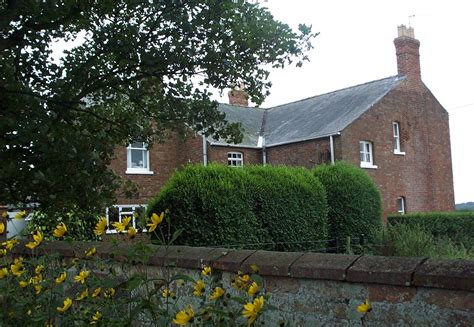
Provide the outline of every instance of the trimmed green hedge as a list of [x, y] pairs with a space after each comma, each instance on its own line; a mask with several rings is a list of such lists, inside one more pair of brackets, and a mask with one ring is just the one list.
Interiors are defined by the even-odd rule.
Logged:
[[174, 174], [158, 195], [150, 201], [148, 208], [149, 215], [153, 212], [160, 212], [166, 209], [170, 210], [171, 230], [184, 229], [177, 241], [178, 244], [201, 246], [230, 246], [239, 244], [246, 248], [252, 248], [295, 251], [305, 249], [309, 246], [301, 241], [318, 241], [327, 239], [327, 208], [325, 192], [320, 182], [308, 171], [301, 168], [248, 166], [244, 168], [231, 168], [219, 165], [210, 165], [206, 167], [199, 165], [190, 165]]
[[401, 224], [409, 226], [416, 226], [436, 237], [448, 237], [456, 243], [461, 244], [468, 248], [474, 247], [474, 212], [433, 212], [429, 213], [413, 213], [402, 215], [388, 215], [388, 223], [391, 225], [396, 225]]
[[382, 227], [382, 221], [381, 216], [382, 212], [381, 197], [377, 187], [369, 175], [361, 169], [352, 165], [342, 162], [338, 162], [333, 165], [326, 164], [315, 167], [314, 174], [322, 183], [326, 189], [328, 205], [329, 238], [343, 240], [349, 236], [355, 238], [363, 234], [371, 240]]

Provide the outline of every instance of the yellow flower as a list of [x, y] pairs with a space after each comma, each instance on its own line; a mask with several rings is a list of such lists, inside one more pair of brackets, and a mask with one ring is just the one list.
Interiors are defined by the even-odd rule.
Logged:
[[164, 212], [162, 212], [159, 217], [156, 213], [153, 213], [151, 218], [151, 223], [147, 224], [148, 230], [148, 232], [153, 232], [162, 221], [163, 221], [164, 217]]
[[204, 266], [201, 272], [201, 275], [206, 276], [207, 276], [211, 275], [212, 271], [212, 270], [210, 266]]
[[18, 241], [15, 239], [11, 239], [13, 240], [7, 240], [7, 241], [2, 243], [2, 247], [3, 245], [7, 250], [11, 250], [16, 243], [17, 245]]
[[216, 300], [223, 296], [225, 292], [221, 287], [216, 287], [214, 290], [214, 291], [210, 297], [210, 300]]
[[251, 282], [250, 276], [247, 274], [243, 275], [240, 275], [236, 277], [236, 278], [232, 280], [232, 286], [236, 288], [237, 289], [241, 290], [247, 287]]
[[93, 291], [92, 296], [93, 298], [97, 297], [100, 293], [101, 292], [101, 288], [99, 288], [101, 287], [97, 288]]
[[0, 269], [0, 279], [2, 279], [8, 275], [8, 270], [5, 266], [5, 268]]
[[23, 257], [22, 259], [21, 257], [14, 260], [14, 264], [11, 265], [11, 271], [13, 275], [17, 276], [17, 277], [22, 275], [24, 273], [23, 266]]
[[28, 244], [24, 245], [30, 249], [33, 249], [41, 244], [41, 243], [43, 239], [43, 235], [41, 231], [37, 230], [35, 235], [34, 233], [33, 236], [34, 241], [32, 242], [26, 243]]
[[6, 255], [7, 254], [7, 250], [4, 249], [0, 249], [0, 257], [2, 257]]
[[5, 224], [2, 222], [0, 222], [0, 235], [2, 235], [5, 231]]
[[372, 309], [371, 305], [368, 299], [366, 299], [365, 302], [357, 307], [357, 311], [361, 313], [366, 313], [371, 311]]
[[94, 247], [90, 248], [91, 249], [85, 251], [86, 256], [89, 257], [90, 257], [96, 254], [97, 252], [96, 247]]
[[53, 235], [54, 237], [59, 238], [63, 237], [66, 232], [67, 232], [67, 228], [65, 224], [62, 221], [61, 223], [57, 225], [55, 231], [54, 229]]
[[89, 275], [89, 271], [82, 271], [78, 274], [80, 275], [75, 276], [74, 279], [77, 282], [84, 283], [87, 278]]
[[43, 287], [40, 285], [36, 285], [34, 286], [35, 292], [35, 294], [38, 295], [41, 293]]
[[120, 222], [115, 222], [112, 224], [113, 226], [117, 232], [121, 232], [125, 231], [125, 230], [130, 222], [131, 221], [131, 217], [127, 217], [129, 216], [122, 218], [122, 221]]
[[253, 282], [249, 288], [247, 292], [248, 295], [252, 296], [256, 294], [258, 292], [259, 288], [258, 284], [255, 282]]
[[202, 280], [198, 280], [194, 285], [194, 289], [193, 294], [194, 295], [198, 297], [202, 296], [204, 293], [205, 289], [205, 285], [203, 281]]
[[31, 278], [30, 279], [30, 283], [33, 284], [37, 284], [41, 282], [42, 280], [43, 282], [43, 278], [42, 274], [39, 274]]
[[102, 318], [102, 314], [98, 311], [96, 311], [96, 312], [92, 317], [90, 324], [95, 324]]
[[69, 298], [66, 298], [63, 302], [63, 307], [57, 307], [57, 311], [61, 313], [63, 313], [67, 311], [71, 306], [73, 301]]
[[178, 325], [185, 325], [193, 321], [194, 313], [194, 312], [191, 306], [189, 306], [184, 310], [182, 310], [177, 313], [175, 319], [173, 319], [173, 323], [177, 324]]
[[6, 219], [10, 216], [8, 216], [8, 211], [7, 213], [6, 211], [2, 213], [2, 218]]
[[162, 293], [162, 295], [164, 298], [173, 297], [175, 296], [175, 293], [170, 291], [170, 289], [169, 288], [165, 288]]
[[257, 274], [259, 273], [259, 269], [258, 265], [254, 264], [251, 264], [250, 267], [250, 269], [253, 274]]
[[86, 288], [86, 289], [82, 291], [76, 299], [76, 300], [81, 301], [79, 300], [83, 300], [83, 299], [88, 297], [88, 288]]
[[29, 282], [27, 281], [20, 281], [19, 284], [20, 287], [23, 288], [27, 287], [29, 284]]
[[248, 303], [244, 305], [244, 310], [242, 311], [242, 315], [248, 320], [248, 324], [251, 325], [257, 318], [262, 309], [264, 304], [264, 300], [263, 296], [259, 296], [261, 297], [254, 299], [253, 303]]
[[55, 283], [58, 285], [65, 281], [66, 277], [67, 277], [67, 273], [65, 272], [61, 273], [55, 280]]
[[113, 297], [114, 296], [116, 292], [114, 288], [111, 288], [107, 289], [104, 293], [104, 297], [109, 298]]
[[14, 218], [17, 219], [23, 219], [27, 214], [25, 210], [21, 211], [15, 214]]
[[101, 217], [96, 225], [95, 229], [94, 230], [95, 235], [100, 236], [104, 234], [107, 229], [107, 220], [105, 217]]
[[42, 274], [40, 273], [44, 270], [44, 266], [43, 265], [39, 265], [35, 267], [35, 274]]
[[128, 236], [131, 240], [132, 239], [136, 236], [137, 232], [137, 230], [132, 226], [131, 225], [128, 229]]

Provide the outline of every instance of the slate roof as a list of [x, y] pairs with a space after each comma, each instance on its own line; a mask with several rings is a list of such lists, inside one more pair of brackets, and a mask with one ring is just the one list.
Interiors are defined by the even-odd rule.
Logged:
[[[245, 107], [220, 104], [218, 108], [226, 114], [226, 119], [231, 122], [241, 122], [244, 130], [244, 141], [238, 146], [258, 146], [258, 136], [263, 134], [266, 146], [289, 143], [319, 138], [340, 132], [380, 100], [406, 78], [402, 76], [394, 76], [386, 78], [366, 83], [290, 103], [267, 109]], [[228, 145], [224, 142], [217, 141], [212, 144]]]

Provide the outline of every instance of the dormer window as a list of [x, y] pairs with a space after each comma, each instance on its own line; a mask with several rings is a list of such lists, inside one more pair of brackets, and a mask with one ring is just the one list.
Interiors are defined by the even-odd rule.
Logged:
[[398, 122], [393, 122], [392, 127], [393, 125], [393, 140], [394, 154], [402, 155], [406, 155], [404, 154], [406, 153], [401, 151], [400, 131], [400, 123]]
[[146, 143], [139, 141], [133, 141], [127, 148], [127, 167], [126, 174], [154, 174], [150, 171], [149, 160], [149, 151]]
[[243, 153], [239, 152], [228, 152], [228, 166], [235, 167], [243, 167]]

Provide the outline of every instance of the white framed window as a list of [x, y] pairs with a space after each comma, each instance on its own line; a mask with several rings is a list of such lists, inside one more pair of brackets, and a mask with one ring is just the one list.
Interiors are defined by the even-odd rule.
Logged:
[[400, 123], [398, 122], [393, 122], [392, 127], [393, 125], [393, 139], [394, 145], [393, 143], [394, 150], [394, 154], [403, 155], [406, 153], [401, 151], [400, 131]]
[[243, 167], [243, 153], [239, 152], [228, 152], [228, 166], [235, 167]]
[[363, 168], [378, 168], [378, 166], [374, 165], [373, 152], [373, 146], [372, 142], [368, 141], [360, 141], [359, 145], [360, 147], [360, 167]]
[[405, 214], [406, 212], [406, 204], [405, 197], [401, 196], [397, 198], [397, 212], [401, 214]]
[[154, 174], [150, 171], [149, 160], [149, 151], [146, 143], [139, 141], [133, 141], [127, 148], [127, 167], [126, 174]]
[[[141, 204], [143, 205], [116, 205], [106, 208], [106, 212], [105, 216], [107, 220], [107, 229], [106, 234], [113, 234], [118, 233], [112, 225], [115, 222], [121, 222], [126, 217], [132, 217], [131, 221], [129, 225], [134, 227], [138, 229], [136, 223], [136, 217], [141, 215], [146, 209], [147, 205]], [[126, 229], [123, 233], [127, 233]]]

